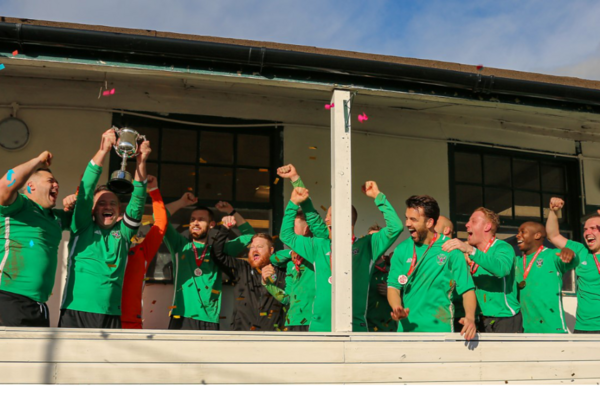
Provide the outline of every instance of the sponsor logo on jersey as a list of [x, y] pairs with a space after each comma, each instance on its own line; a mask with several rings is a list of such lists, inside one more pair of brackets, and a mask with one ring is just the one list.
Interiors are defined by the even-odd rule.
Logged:
[[580, 264], [583, 265], [587, 265], [587, 261], [584, 261]]
[[437, 256], [437, 259], [438, 265], [443, 265], [446, 261], [447, 258], [446, 255], [441, 254]]
[[120, 240], [121, 238], [121, 232], [119, 231], [112, 231], [111, 234], [115, 239]]

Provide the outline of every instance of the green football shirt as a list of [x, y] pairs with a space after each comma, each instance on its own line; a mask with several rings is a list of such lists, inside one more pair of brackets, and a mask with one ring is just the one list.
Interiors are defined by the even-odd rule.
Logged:
[[121, 315], [121, 306], [122, 286], [131, 240], [141, 224], [146, 196], [146, 182], [133, 181], [134, 189], [122, 219], [109, 229], [102, 229], [94, 223], [92, 215], [95, 189], [102, 172], [102, 167], [90, 162], [85, 171], [79, 189], [71, 227], [71, 236], [69, 244], [69, 259], [67, 279], [61, 308], [85, 312], [109, 315]]
[[585, 245], [580, 243], [569, 240], [566, 247], [574, 251], [577, 255], [579, 259], [579, 264], [576, 268], [577, 282], [577, 308], [575, 329], [583, 331], [600, 331], [600, 271], [598, 267], [594, 256]]
[[66, 213], [62, 210], [54, 209], [45, 209], [22, 194], [18, 194], [15, 201], [11, 204], [6, 206], [0, 206], [0, 290], [9, 292], [24, 296], [41, 303], [45, 303], [50, 296], [54, 285], [57, 266], [57, 254], [63, 231], [69, 229], [71, 222], [72, 212]]
[[[442, 245], [449, 239], [441, 234], [428, 250], [429, 245], [417, 244], [410, 238], [403, 241], [394, 251], [391, 268], [388, 278], [388, 286], [401, 290], [404, 307], [410, 309], [409, 317], [401, 320], [398, 327], [398, 332], [453, 332], [454, 307], [452, 303], [452, 295], [454, 291], [459, 295], [475, 289], [466, 261], [462, 252], [455, 250], [448, 253], [442, 250]], [[417, 261], [412, 273], [408, 275], [415, 250], [417, 257]]]
[[[205, 249], [205, 244], [192, 241], [182, 235], [169, 223], [164, 237], [164, 241], [170, 251], [175, 271], [175, 281], [173, 302], [171, 315], [175, 317], [184, 317], [212, 323], [219, 323], [221, 306], [222, 290], [222, 276], [221, 271], [212, 259], [211, 254], [212, 246], [208, 245], [200, 267], [196, 262], [196, 252], [200, 260]], [[225, 251], [228, 255], [237, 256], [251, 240], [254, 230], [249, 224], [245, 223], [238, 227], [243, 235], [226, 243]], [[193, 246], [197, 248], [195, 253]]]
[[382, 296], [377, 289], [379, 284], [387, 284], [389, 268], [384, 262], [375, 263], [375, 267], [372, 274], [369, 289], [367, 312], [367, 321], [369, 332], [396, 332], [398, 329], [398, 323], [391, 318], [391, 309], [386, 296]]
[[511, 317], [517, 314], [520, 310], [520, 305], [517, 296], [517, 289], [515, 275], [515, 253], [511, 245], [501, 240], [495, 239], [487, 253], [476, 249], [475, 256], [469, 256], [472, 261], [479, 265], [476, 271], [473, 275], [473, 280], [476, 286], [477, 301], [483, 316], [488, 317]]
[[[519, 289], [519, 297], [523, 319], [524, 333], [568, 333], [565, 321], [562, 299], [563, 274], [569, 270], [575, 268], [579, 262], [577, 254], [569, 264], [564, 264], [556, 254], [556, 250], [549, 249], [544, 247], [536, 258], [534, 252], [525, 258], [525, 270], [523, 265], [523, 256], [518, 256], [516, 260], [516, 278]], [[533, 260], [526, 280], [524, 280], [524, 272]]]

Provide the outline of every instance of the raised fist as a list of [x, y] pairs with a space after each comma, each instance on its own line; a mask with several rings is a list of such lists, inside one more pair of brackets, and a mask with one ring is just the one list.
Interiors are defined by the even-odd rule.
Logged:
[[291, 200], [294, 204], [299, 205], [305, 201], [309, 198], [309, 193], [308, 189], [298, 187], [300, 188], [294, 188], [291, 195]]
[[158, 186], [157, 178], [156, 177], [151, 175], [147, 175], [147, 189], [148, 191], [152, 189], [157, 188]]
[[150, 141], [146, 140], [144, 140], [140, 146], [140, 150], [139, 148], [140, 153], [139, 157], [141, 158], [141, 161], [146, 161], [149, 157], [152, 151], [150, 145]]
[[556, 197], [554, 197], [550, 199], [550, 206], [549, 206], [551, 211], [557, 211], [562, 209], [564, 205], [564, 200], [561, 199]]
[[272, 277], [275, 273], [275, 268], [270, 264], [262, 268], [261, 271], [263, 283], [265, 283], [269, 281], [270, 279], [272, 282], [271, 275]]
[[219, 201], [215, 206], [215, 208], [219, 211], [226, 214], [230, 214], [234, 209], [228, 202], [223, 201]]
[[51, 166], [52, 158], [53, 158], [52, 154], [48, 151], [45, 151], [38, 156], [38, 161], [41, 167], [46, 168], [50, 167]]
[[108, 153], [116, 143], [117, 140], [116, 135], [114, 129], [111, 128], [103, 133], [102, 136], [100, 150], [104, 152], [104, 153]]
[[277, 169], [277, 174], [282, 178], [288, 178], [292, 180], [292, 181], [296, 181], [298, 179], [298, 175], [296, 170], [295, 168], [292, 164], [288, 164]]
[[77, 199], [77, 194], [73, 194], [68, 196], [63, 199], [63, 208], [65, 212], [71, 211], [74, 209]]
[[224, 218], [223, 216], [222, 222], [223, 226], [224, 226], [228, 229], [229, 229], [236, 226], [236, 222], [235, 217], [231, 216], [225, 216]]
[[187, 193], [184, 193], [180, 200], [181, 200], [184, 205], [184, 207], [191, 206], [197, 203], [198, 199], [194, 196], [194, 194], [190, 192], [185, 192]]
[[369, 197], [374, 198], [378, 197], [377, 196], [380, 192], [377, 185], [375, 181], [368, 181], [362, 186], [362, 191]]

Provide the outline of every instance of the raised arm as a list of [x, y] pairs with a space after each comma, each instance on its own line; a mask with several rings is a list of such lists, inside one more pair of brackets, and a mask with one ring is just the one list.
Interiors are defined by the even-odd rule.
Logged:
[[237, 279], [237, 270], [244, 267], [245, 263], [235, 257], [226, 254], [225, 249], [225, 244], [231, 227], [235, 226], [235, 218], [227, 216], [223, 218], [223, 223], [220, 227], [214, 228], [217, 232], [212, 243], [212, 254], [213, 259], [219, 268], [233, 280]]
[[554, 197], [551, 198], [549, 207], [550, 209], [547, 220], [546, 224], [546, 228], [547, 238], [553, 245], [562, 250], [567, 245], [568, 239], [560, 234], [557, 212], [563, 208], [564, 204], [563, 200], [559, 198]]
[[[164, 241], [172, 255], [175, 254], [188, 240], [181, 235], [173, 226], [169, 221], [166, 226], [166, 231], [164, 237]], [[165, 206], [167, 214], [167, 219], [171, 220], [171, 215], [183, 208], [193, 205], [197, 203], [197, 198], [190, 192], [185, 192], [180, 199], [166, 205]]]
[[18, 195], [18, 191], [27, 183], [33, 173], [40, 168], [49, 168], [52, 161], [52, 153], [45, 151], [38, 156], [10, 170], [4, 175], [0, 181], [0, 206], [7, 206], [13, 203], [16, 199]]
[[373, 198], [377, 207], [382, 212], [386, 225], [383, 229], [371, 235], [372, 257], [374, 261], [384, 254], [395, 242], [403, 230], [403, 224], [384, 194], [379, 191], [377, 184], [373, 181], [367, 181], [363, 186], [363, 192], [369, 197]]
[[237, 227], [243, 235], [254, 235], [256, 232], [248, 222], [244, 219], [240, 213], [235, 210], [231, 204], [225, 201], [219, 201], [215, 206], [219, 211], [235, 218]]
[[125, 211], [123, 218], [123, 224], [121, 224], [121, 231], [127, 240], [130, 240], [137, 232], [141, 224], [141, 220], [144, 213], [146, 194], [147, 177], [146, 172], [146, 161], [151, 153], [150, 142], [148, 141], [144, 141], [141, 146], [140, 153], [137, 158], [137, 167], [135, 177], [133, 184], [134, 188], [130, 201]]
[[165, 206], [162, 197], [158, 188], [156, 177], [149, 175], [148, 178], [148, 185], [147, 189], [152, 201], [154, 221], [154, 225], [150, 229], [144, 240], [143, 250], [145, 259], [148, 263], [152, 260], [158, 251], [163, 240], [165, 234], [168, 221]]
[[307, 189], [299, 188], [295, 188], [292, 194], [291, 200], [288, 204], [285, 210], [280, 233], [280, 240], [298, 254], [310, 263], [314, 263], [316, 257], [315, 250], [314, 239], [294, 234], [294, 224], [298, 209], [300, 204], [308, 199], [309, 194]]

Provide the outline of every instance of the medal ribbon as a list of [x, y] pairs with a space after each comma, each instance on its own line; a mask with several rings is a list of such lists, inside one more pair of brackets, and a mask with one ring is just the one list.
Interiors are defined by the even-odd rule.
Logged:
[[297, 273], [300, 273], [300, 266], [302, 263], [304, 259], [301, 256], [296, 253], [296, 256], [293, 262], [294, 262], [295, 270], [296, 268]]
[[[524, 275], [523, 279], [525, 282], [527, 278], [531, 268], [534, 262], [538, 256], [544, 248], [544, 247], [545, 246], [541, 245], [530, 262], [527, 267], [525, 267], [526, 263], [526, 257], [523, 257], [523, 263]], [[598, 261], [596, 261], [597, 263], [598, 265]], [[600, 268], [599, 266], [599, 270], [600, 272]]]
[[208, 244], [205, 244], [203, 251], [200, 258], [198, 258], [198, 253], [195, 245], [193, 241], [192, 243], [192, 246], [194, 251], [195, 259], [197, 267], [199, 267], [201, 266], [206, 255], [207, 250], [208, 248]]
[[[476, 273], [476, 272], [479, 267], [479, 265], [475, 263], [475, 262], [471, 260], [469, 263], [470, 270], [472, 275]], [[490, 240], [483, 252], [486, 253], [494, 242], [495, 242], [496, 238], [495, 236], [490, 239]]]
[[596, 263], [596, 265], [598, 269], [599, 275], [600, 273], [600, 263], [597, 258], [596, 255], [597, 254], [593, 254], [594, 259]]
[[[413, 256], [410, 268], [408, 272], [407, 276], [410, 276], [413, 272], [417, 264], [417, 259], [416, 246], [413, 242]], [[429, 250], [433, 245], [436, 241], [438, 237], [439, 236], [436, 232], [431, 242], [427, 248], [421, 260], [423, 260]]]

